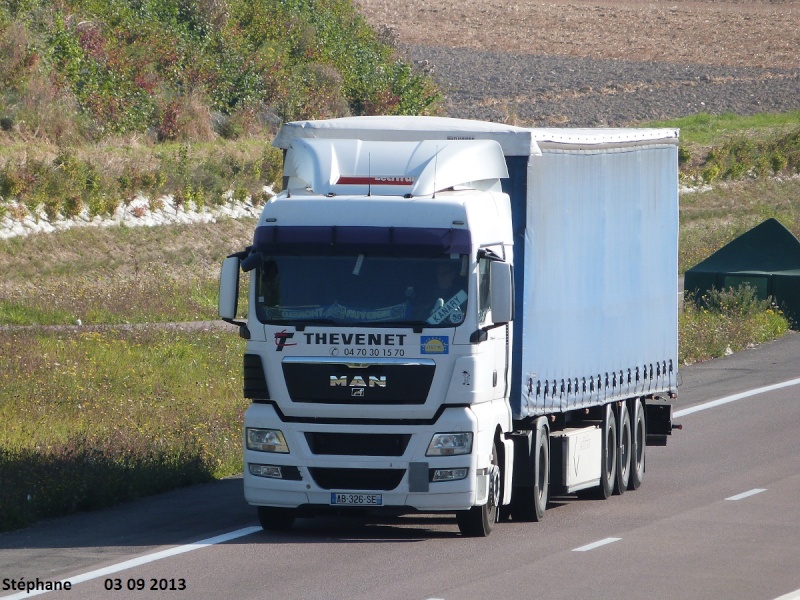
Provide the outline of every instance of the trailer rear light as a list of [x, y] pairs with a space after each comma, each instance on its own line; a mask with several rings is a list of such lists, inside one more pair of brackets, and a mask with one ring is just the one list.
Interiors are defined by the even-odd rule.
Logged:
[[457, 433], [438, 433], [434, 434], [426, 452], [426, 456], [447, 456], [468, 454], [471, 453], [473, 436], [472, 432], [461, 432]]
[[289, 453], [288, 446], [282, 433], [280, 430], [269, 429], [247, 428], [246, 433], [246, 446], [248, 450], [276, 453]]
[[432, 482], [436, 482], [453, 481], [465, 479], [469, 473], [469, 468], [454, 468], [452, 469], [437, 469], [433, 470], [433, 475], [431, 479]]

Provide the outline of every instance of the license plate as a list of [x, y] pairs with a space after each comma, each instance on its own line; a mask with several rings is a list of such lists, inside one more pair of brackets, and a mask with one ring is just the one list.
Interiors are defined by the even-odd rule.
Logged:
[[344, 506], [382, 506], [382, 494], [365, 494], [343, 493], [331, 493], [331, 505]]

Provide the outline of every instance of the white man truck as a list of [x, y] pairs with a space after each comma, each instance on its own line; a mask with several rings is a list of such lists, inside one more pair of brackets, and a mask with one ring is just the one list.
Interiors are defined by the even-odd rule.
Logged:
[[[529, 129], [491, 123], [432, 117], [356, 117], [285, 124], [273, 143], [284, 150], [284, 190], [265, 205], [250, 247], [225, 259], [220, 277], [220, 317], [238, 325], [245, 340], [244, 396], [253, 400], [244, 418], [244, 494], [265, 529], [289, 529], [296, 518], [328, 511], [451, 513], [465, 536], [486, 536], [500, 519], [540, 521], [551, 496], [575, 493], [603, 498], [639, 487], [644, 476], [646, 445], [664, 445], [673, 428], [670, 399], [677, 393], [678, 131], [670, 129]], [[236, 321], [240, 271], [250, 273], [246, 321]]]

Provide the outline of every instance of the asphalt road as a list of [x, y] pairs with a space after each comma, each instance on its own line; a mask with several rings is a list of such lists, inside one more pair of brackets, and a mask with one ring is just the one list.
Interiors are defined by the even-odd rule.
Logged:
[[[238, 478], [187, 488], [106, 510], [42, 522], [24, 530], [0, 535], [0, 597], [33, 597], [8, 588], [10, 581], [71, 581], [72, 590], [48, 593], [47, 598], [242, 598], [365, 599], [382, 598], [462, 600], [476, 598], [664, 598], [753, 599], [800, 598], [800, 333], [721, 359], [681, 369], [682, 384], [675, 410], [684, 429], [676, 432], [666, 448], [648, 448], [647, 471], [642, 489], [603, 501], [555, 498], [541, 523], [501, 523], [487, 539], [462, 539], [452, 518], [424, 516], [371, 521], [356, 518], [301, 520], [286, 534], [267, 534], [257, 529], [253, 510], [244, 503]], [[735, 400], [740, 393], [785, 382], [795, 383]], [[691, 409], [721, 399], [731, 401], [693, 413]]]

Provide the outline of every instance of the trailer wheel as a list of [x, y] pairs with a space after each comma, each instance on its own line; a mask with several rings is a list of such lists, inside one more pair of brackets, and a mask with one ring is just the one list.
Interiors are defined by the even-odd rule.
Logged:
[[456, 512], [456, 519], [459, 530], [466, 537], [485, 537], [490, 534], [497, 519], [500, 501], [501, 474], [498, 463], [498, 454], [495, 442], [492, 447], [491, 462], [489, 477], [489, 489], [487, 502], [481, 506], [475, 506], [467, 510]]
[[614, 489], [615, 493], [621, 495], [628, 489], [630, 474], [632, 447], [631, 422], [627, 403], [622, 403], [618, 415], [618, 422], [619, 444], [617, 452], [616, 469], [616, 479]]
[[514, 488], [512, 495], [512, 502], [511, 506], [512, 518], [516, 520], [537, 522], [543, 519], [549, 496], [549, 479], [550, 471], [549, 442], [548, 428], [545, 423], [540, 423], [535, 434], [535, 444], [532, 449], [533, 467], [533, 486], [521, 487]]
[[616, 481], [617, 451], [617, 434], [616, 419], [612, 404], [607, 404], [605, 408], [602, 424], [602, 434], [601, 479], [598, 491], [598, 496], [602, 499], [606, 499], [612, 495]]
[[645, 469], [646, 424], [642, 401], [637, 399], [632, 402], [632, 434], [630, 475], [628, 485], [628, 489], [635, 490], [639, 488], [642, 483]]
[[537, 522], [543, 519], [548, 500], [549, 492], [549, 468], [550, 464], [549, 451], [549, 440], [547, 428], [544, 424], [540, 424], [537, 433], [537, 445], [535, 459], [533, 498], [533, 520]]
[[296, 516], [296, 510], [287, 508], [277, 507], [271, 507], [261, 506], [257, 508], [258, 520], [263, 530], [268, 531], [285, 531], [291, 529], [294, 523]]

